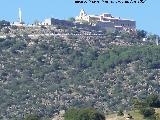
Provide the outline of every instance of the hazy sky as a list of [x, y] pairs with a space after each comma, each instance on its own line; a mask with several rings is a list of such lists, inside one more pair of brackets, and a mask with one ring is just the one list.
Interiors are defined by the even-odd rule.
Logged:
[[[98, 15], [105, 12], [110, 13], [114, 16], [129, 19], [133, 19], [137, 21], [137, 28], [146, 30], [149, 32], [155, 33], [160, 35], [160, 12], [159, 14], [160, 8], [160, 0], [148, 0], [143, 4], [105, 4], [107, 3], [95, 4], [90, 3], [84, 4], [78, 4], [74, 3], [74, 0], [1, 0], [0, 3], [1, 7], [0, 8], [0, 17], [1, 21], [3, 19], [11, 21], [16, 21], [18, 18], [18, 8], [22, 8], [22, 13], [23, 19], [26, 23], [30, 23], [37, 19], [41, 21], [45, 19], [45, 18], [52, 17], [60, 19], [66, 19], [70, 17], [74, 17], [78, 15], [79, 15], [79, 11], [83, 8], [88, 14], [96, 14]], [[120, 0], [123, 1], [125, 0]]]

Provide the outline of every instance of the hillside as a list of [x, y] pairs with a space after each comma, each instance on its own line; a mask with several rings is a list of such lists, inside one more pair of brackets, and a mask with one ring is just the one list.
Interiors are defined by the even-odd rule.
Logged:
[[[70, 35], [64, 36], [46, 36], [45, 33], [80, 33], [87, 32], [98, 33], [98, 31], [83, 30], [79, 28], [66, 28], [62, 27], [60, 28], [42, 28], [30, 29], [32, 28], [19, 29], [11, 28], [9, 33], [4, 33], [7, 31], [1, 30], [1, 34], [7, 34], [7, 38], [0, 38], [0, 109], [0, 119], [21, 119], [26, 113], [35, 112], [42, 116], [46, 116], [51, 117], [60, 110], [66, 109], [73, 106], [80, 107], [94, 107], [104, 112], [115, 111], [120, 107], [128, 110], [132, 108], [131, 101], [134, 98], [143, 98], [152, 93], [160, 93], [160, 46], [156, 46], [154, 36], [150, 36], [144, 43], [143, 38], [143, 30], [136, 33], [131, 33], [123, 31], [121, 32], [108, 32], [102, 31], [105, 36], [87, 36], [83, 35], [79, 36]], [[38, 34], [45, 34], [42, 36], [40, 35], [36, 38], [32, 39], [27, 36], [31, 33]], [[16, 37], [10, 37], [14, 35]]]
[[[132, 110], [134, 111], [130, 111], [126, 112], [124, 116], [117, 116], [117, 114], [114, 114], [106, 115], [106, 120], [126, 120], [127, 116], [127, 114], [130, 114], [134, 119], [135, 120], [149, 120], [145, 118], [144, 119], [143, 114], [142, 116], [138, 110]], [[160, 109], [158, 109], [160, 108], [156, 109], [156, 114], [159, 114], [160, 116]]]

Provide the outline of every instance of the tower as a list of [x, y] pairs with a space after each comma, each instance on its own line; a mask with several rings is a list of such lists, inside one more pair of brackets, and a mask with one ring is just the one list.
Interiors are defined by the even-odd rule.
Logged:
[[19, 21], [21, 24], [22, 20], [22, 15], [21, 8], [19, 8]]
[[83, 9], [80, 11], [80, 16], [86, 16], [87, 15]]

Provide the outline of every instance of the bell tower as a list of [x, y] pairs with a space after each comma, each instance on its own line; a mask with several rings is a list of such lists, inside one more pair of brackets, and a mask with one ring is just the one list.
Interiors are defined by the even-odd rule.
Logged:
[[87, 15], [83, 9], [80, 11], [80, 16], [86, 16]]

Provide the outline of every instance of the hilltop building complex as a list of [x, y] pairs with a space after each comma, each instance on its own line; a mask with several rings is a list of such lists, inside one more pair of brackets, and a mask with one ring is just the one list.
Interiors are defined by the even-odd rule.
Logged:
[[80, 15], [75, 18], [76, 22], [80, 23], [87, 22], [93, 25], [94, 26], [95, 26], [102, 29], [110, 29], [125, 30], [129, 29], [131, 30], [135, 30], [136, 28], [136, 21], [127, 19], [121, 19], [120, 17], [118, 18], [112, 16], [111, 14], [107, 13], [103, 13], [103, 14], [98, 16], [96, 15], [87, 15], [85, 11], [83, 9], [80, 11]]
[[[100, 15], [87, 15], [87, 13], [82, 9], [80, 12], [79, 16], [76, 16], [74, 22], [65, 20], [61, 20], [53, 18], [49, 18], [44, 20], [44, 21], [37, 24], [37, 25], [41, 26], [42, 25], [46, 26], [55, 25], [63, 26], [68, 27], [76, 27], [92, 29], [101, 30], [103, 29], [108, 30], [136, 30], [136, 21], [127, 19], [123, 19], [119, 17], [114, 17], [109, 13], [104, 13]], [[20, 8], [19, 9], [19, 16], [18, 21], [17, 21], [10, 25], [18, 26], [22, 26], [22, 27], [26, 26], [26, 27], [30, 25], [26, 25], [25, 25], [22, 19], [22, 12]], [[33, 25], [33, 24], [31, 25], [32, 27]]]

